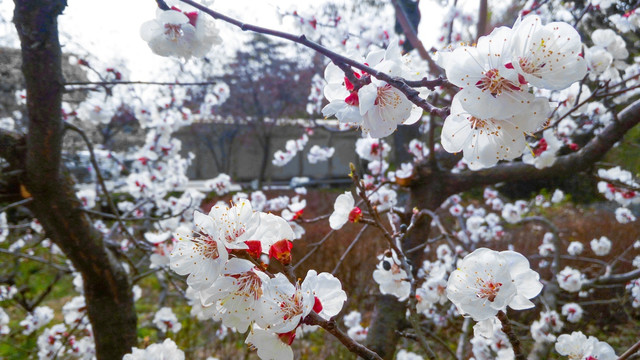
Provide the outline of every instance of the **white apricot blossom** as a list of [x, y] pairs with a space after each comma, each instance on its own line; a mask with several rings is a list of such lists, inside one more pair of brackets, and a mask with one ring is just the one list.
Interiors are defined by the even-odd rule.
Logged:
[[228, 259], [228, 252], [220, 238], [221, 237], [220, 230], [216, 225], [211, 217], [195, 210], [194, 215], [194, 222], [198, 230], [194, 233], [194, 237], [177, 234], [178, 239], [173, 250], [170, 255], [170, 266], [172, 270], [181, 275], [189, 275], [187, 278], [187, 284], [199, 291], [211, 286], [218, 277]]
[[200, 293], [203, 307], [211, 306], [213, 316], [221, 319], [225, 326], [234, 328], [239, 332], [245, 332], [248, 327], [256, 315], [256, 308], [259, 299], [263, 293], [263, 283], [268, 283], [268, 276], [263, 272], [257, 270], [252, 262], [243, 259], [233, 258], [226, 263], [223, 274], [213, 283], [211, 287], [204, 290]]
[[587, 74], [587, 62], [580, 56], [582, 49], [582, 43], [579, 35], [575, 28], [565, 22], [554, 22], [543, 25], [540, 16], [530, 15], [519, 21], [513, 26], [513, 34], [509, 46], [512, 58], [511, 65], [525, 81], [536, 87], [552, 90], [561, 90], [582, 79]]
[[563, 305], [561, 311], [563, 316], [565, 316], [567, 320], [572, 323], [576, 323], [580, 321], [582, 317], [584, 312], [582, 308], [579, 304], [575, 303], [568, 303]]
[[181, 330], [182, 324], [178, 320], [176, 316], [170, 307], [163, 307], [155, 313], [152, 323], [160, 330], [165, 333], [170, 332], [176, 333]]
[[521, 254], [511, 251], [505, 251], [499, 252], [485, 248], [481, 248], [464, 257], [458, 264], [458, 269], [452, 272], [449, 278], [447, 288], [447, 296], [456, 306], [461, 314], [467, 314], [477, 321], [487, 320], [493, 317], [500, 311], [505, 311], [507, 306], [517, 310], [527, 309], [535, 306], [529, 299], [538, 295], [543, 287], [539, 280], [539, 274], [530, 269], [528, 260]]
[[590, 245], [593, 252], [598, 256], [604, 256], [608, 254], [610, 252], [612, 245], [611, 241], [605, 236], [603, 236], [598, 239], [595, 239], [591, 240]]
[[212, 207], [207, 218], [202, 219], [209, 222], [209, 227], [213, 226], [217, 228], [221, 241], [227, 249], [248, 249], [248, 245], [244, 242], [248, 240], [253, 240], [253, 236], [260, 224], [260, 214], [253, 210], [250, 200], [242, 199], [230, 207], [223, 205], [216, 205]]
[[124, 355], [123, 360], [138, 360], [161, 359], [184, 360], [185, 356], [184, 352], [178, 348], [175, 342], [171, 339], [167, 338], [161, 343], [149, 345], [146, 349], [132, 348], [132, 353]]
[[284, 342], [278, 334], [265, 330], [254, 324], [245, 341], [250, 347], [257, 349], [257, 353], [260, 359], [265, 360], [293, 360], [293, 352], [289, 343], [288, 342]]
[[[323, 115], [328, 116], [335, 115], [340, 122], [357, 124], [362, 128], [363, 132], [374, 138], [380, 138], [390, 135], [401, 124], [412, 124], [418, 121], [422, 115], [422, 109], [410, 101], [401, 91], [387, 83], [371, 76], [371, 82], [361, 87], [356, 91], [355, 87], [337, 66], [330, 63], [325, 70], [325, 78], [328, 84], [325, 88], [324, 94], [330, 103], [322, 109]], [[370, 52], [364, 62], [378, 71], [391, 76], [398, 76], [410, 79], [416, 79], [417, 72], [410, 70], [401, 56], [397, 41], [391, 41], [387, 49]], [[358, 78], [363, 76], [363, 72], [354, 72], [353, 75]]]
[[338, 196], [334, 204], [334, 210], [329, 219], [330, 227], [334, 230], [340, 230], [348, 221], [357, 222], [360, 218], [362, 213], [359, 207], [355, 207], [355, 201], [350, 191], [346, 191], [346, 192]]
[[390, 294], [396, 296], [400, 302], [407, 299], [410, 294], [410, 285], [406, 271], [401, 266], [400, 261], [394, 251], [392, 251], [379, 255], [378, 258], [380, 261], [373, 273], [373, 278], [379, 286], [380, 292], [383, 294]]
[[566, 356], [570, 359], [587, 359], [610, 360], [618, 359], [612, 347], [608, 344], [592, 336], [587, 338], [582, 332], [578, 331], [570, 334], [563, 334], [559, 336], [555, 345], [555, 350], [560, 354]]
[[583, 281], [583, 277], [579, 270], [567, 266], [561, 271], [556, 276], [559, 286], [563, 289], [569, 292], [577, 292], [581, 289]]
[[[505, 110], [503, 105], [496, 104], [492, 106], [488, 105], [492, 100], [494, 96], [487, 92], [478, 92], [469, 88], [465, 88], [455, 95], [452, 101], [451, 113], [445, 120], [442, 131], [441, 140], [443, 148], [449, 152], [463, 152], [463, 157], [470, 169], [474, 170], [495, 165], [500, 160], [509, 160], [520, 156], [526, 146], [525, 134], [533, 132], [539, 128], [547, 119], [550, 108], [546, 99], [527, 94], [521, 94], [526, 104], [519, 106], [517, 111], [511, 113]], [[504, 102], [510, 103], [511, 99]]]
[[154, 20], [147, 21], [141, 26], [140, 33], [142, 38], [146, 41], [153, 52], [158, 55], [163, 56], [173, 56], [188, 59], [193, 56], [196, 57], [202, 57], [206, 55], [214, 44], [219, 44], [222, 40], [218, 34], [219, 32], [212, 20], [206, 18], [200, 15], [198, 11], [190, 12], [184, 12], [174, 7], [165, 11], [158, 9]]

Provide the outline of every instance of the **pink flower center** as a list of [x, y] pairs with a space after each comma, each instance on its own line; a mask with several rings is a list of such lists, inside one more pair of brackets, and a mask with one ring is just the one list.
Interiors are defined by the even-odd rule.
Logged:
[[358, 222], [361, 218], [362, 216], [362, 212], [360, 208], [358, 207], [354, 207], [349, 214], [348, 220], [351, 222]]
[[164, 33], [169, 39], [173, 41], [177, 41], [183, 35], [183, 31], [181, 25], [182, 24], [165, 24], [164, 27], [165, 27], [165, 31]]
[[471, 116], [468, 119], [470, 123], [471, 128], [474, 130], [486, 128], [485, 127], [487, 123], [486, 120], [475, 118], [477, 117]]
[[494, 96], [500, 95], [504, 92], [516, 91], [521, 90], [519, 86], [501, 76], [498, 69], [492, 69], [485, 72], [483, 78], [476, 83], [476, 87], [477, 87], [483, 91], [489, 91], [490, 94]]
[[494, 301], [502, 285], [502, 283], [497, 282], [490, 280], [487, 281], [480, 279], [477, 280], [481, 283], [481, 285], [476, 294], [477, 297], [483, 299], [487, 298], [490, 302]]
[[377, 88], [377, 96], [374, 103], [377, 106], [384, 107], [388, 106], [397, 107], [401, 102], [401, 98], [397, 91], [395, 91], [391, 85], [387, 84]]

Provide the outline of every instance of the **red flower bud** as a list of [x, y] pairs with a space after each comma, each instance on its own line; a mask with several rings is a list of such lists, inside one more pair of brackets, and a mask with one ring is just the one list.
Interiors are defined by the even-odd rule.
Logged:
[[289, 265], [292, 260], [291, 252], [293, 245], [291, 241], [284, 239], [275, 243], [270, 247], [269, 254], [270, 258], [274, 258], [284, 265]]

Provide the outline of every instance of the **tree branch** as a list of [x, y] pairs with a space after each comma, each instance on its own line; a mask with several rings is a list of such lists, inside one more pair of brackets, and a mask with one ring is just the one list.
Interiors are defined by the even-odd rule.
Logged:
[[[419, 96], [419, 92], [411, 87], [404, 79], [397, 77], [392, 77], [383, 72], [380, 72], [364, 64], [332, 51], [325, 47], [307, 39], [305, 35], [298, 36], [293, 34], [244, 23], [240, 21], [219, 13], [191, 0], [179, 0], [198, 9], [216, 19], [221, 20], [238, 27], [244, 31], [250, 31], [280, 38], [300, 44], [328, 57], [335, 64], [342, 63], [363, 71], [378, 79], [386, 82], [399, 90], [411, 101], [425, 111], [445, 119], [449, 111], [447, 108], [438, 108]], [[433, 80], [439, 85], [442, 83], [442, 79]]]
[[640, 122], [640, 100], [636, 100], [619, 113], [618, 120], [611, 123], [598, 135], [593, 138], [578, 152], [558, 157], [553, 166], [538, 170], [533, 166], [519, 162], [504, 163], [490, 168], [477, 171], [464, 171], [457, 174], [443, 174], [447, 179], [442, 179], [448, 184], [450, 195], [478, 186], [525, 179], [532, 180], [572, 174], [586, 169], [602, 158], [613, 146], [617, 142], [621, 140], [628, 131]]

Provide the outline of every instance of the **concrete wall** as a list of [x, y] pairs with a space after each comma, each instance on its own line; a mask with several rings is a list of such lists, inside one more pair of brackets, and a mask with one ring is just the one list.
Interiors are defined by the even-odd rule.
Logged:
[[[251, 181], [257, 178], [263, 158], [264, 150], [258, 138], [257, 131], [248, 125], [208, 124], [198, 124], [191, 128], [182, 130], [175, 135], [182, 141], [182, 153], [193, 152], [196, 156], [188, 174], [190, 179], [211, 179], [221, 172], [228, 173], [235, 181]], [[360, 136], [359, 131], [339, 132], [332, 132], [319, 128], [315, 129], [303, 151], [297, 153], [296, 157], [284, 167], [274, 166], [271, 162], [275, 150], [284, 150], [286, 140], [299, 138], [304, 132], [304, 127], [293, 125], [284, 125], [273, 128], [265, 180], [284, 181], [296, 176], [305, 176], [313, 179], [348, 178], [349, 163], [358, 161], [355, 151], [355, 142]], [[329, 161], [310, 164], [307, 159], [307, 152], [314, 145], [335, 147], [334, 155]], [[214, 160], [212, 151], [207, 147], [207, 142], [216, 152], [218, 163]]]

